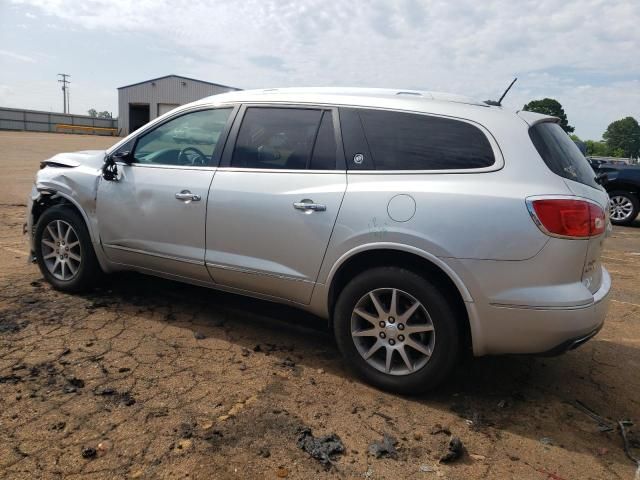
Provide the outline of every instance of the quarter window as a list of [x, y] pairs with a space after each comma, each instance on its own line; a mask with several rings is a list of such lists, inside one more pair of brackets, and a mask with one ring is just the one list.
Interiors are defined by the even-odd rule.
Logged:
[[[308, 169], [313, 152], [314, 164], [326, 166], [330, 161], [326, 159], [331, 146], [327, 146], [326, 131], [319, 132], [323, 111], [314, 109], [251, 107], [246, 110], [238, 135], [231, 163], [233, 167], [264, 169]], [[313, 150], [315, 140], [321, 134], [323, 139], [315, 153]], [[335, 164], [335, 148], [334, 148], [332, 168]], [[332, 124], [325, 128], [332, 128]]]
[[225, 108], [192, 112], [173, 119], [146, 133], [139, 138], [135, 146], [134, 157], [136, 163], [145, 164], [180, 165], [185, 166], [201, 166], [210, 165], [212, 157], [219, 139], [226, 125], [232, 108]]
[[535, 147], [545, 163], [550, 170], [561, 177], [581, 183], [596, 188], [600, 188], [595, 179], [595, 173], [582, 153], [564, 130], [557, 123], [543, 122], [535, 125], [529, 129], [529, 135]]
[[495, 160], [492, 148], [484, 133], [472, 124], [456, 120], [419, 114], [363, 109], [358, 111], [371, 156], [371, 160], [359, 158], [347, 158], [350, 168], [364, 168], [380, 170], [448, 170], [484, 168], [494, 164]]

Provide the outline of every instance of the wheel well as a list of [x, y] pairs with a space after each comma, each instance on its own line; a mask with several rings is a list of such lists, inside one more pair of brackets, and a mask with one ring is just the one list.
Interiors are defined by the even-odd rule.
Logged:
[[433, 281], [454, 307], [459, 328], [462, 333], [463, 348], [470, 352], [472, 348], [470, 327], [467, 310], [459, 290], [449, 276], [439, 267], [425, 258], [418, 255], [397, 250], [387, 249], [365, 251], [355, 255], [342, 264], [334, 276], [329, 291], [329, 313], [332, 322], [334, 308], [338, 295], [349, 281], [361, 272], [372, 268], [384, 266], [394, 266], [408, 269]]
[[638, 197], [640, 196], [639, 194], [640, 190], [638, 186], [630, 183], [618, 182], [614, 181], [606, 184], [607, 193], [610, 194], [618, 191], [630, 193]]
[[51, 193], [47, 194], [41, 194], [39, 198], [34, 203], [32, 209], [32, 221], [33, 229], [32, 236], [35, 232], [35, 229], [39, 219], [45, 211], [54, 206], [60, 205], [75, 211], [84, 222], [84, 217], [76, 205], [67, 199], [55, 193]]

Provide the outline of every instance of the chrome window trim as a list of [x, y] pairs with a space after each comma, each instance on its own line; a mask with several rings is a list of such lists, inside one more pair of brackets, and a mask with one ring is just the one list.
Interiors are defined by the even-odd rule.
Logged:
[[[377, 110], [430, 116], [466, 122], [480, 129], [485, 135], [490, 144], [496, 161], [491, 166], [471, 169], [414, 170], [359, 170], [347, 169], [349, 174], [390, 174], [394, 175], [403, 174], [449, 174], [484, 173], [498, 171], [504, 168], [505, 164], [503, 154], [497, 141], [489, 129], [477, 121], [466, 118], [449, 115], [406, 109], [388, 108], [376, 106], [367, 106], [337, 103], [324, 103], [297, 101], [279, 101], [272, 99], [262, 101], [254, 99], [248, 102], [236, 100], [228, 102], [201, 104], [174, 111], [165, 121], [169, 120], [188, 112], [219, 108], [237, 108], [240, 114], [240, 107], [248, 108], [252, 106], [269, 107], [269, 106], [294, 108], [299, 107], [314, 109], [331, 109], [348, 108]], [[157, 118], [134, 133], [136, 139], [150, 128], [155, 126]], [[131, 137], [127, 136], [106, 152], [108, 156]], [[342, 130], [339, 122], [334, 117], [334, 128], [338, 128], [339, 139], [342, 140]], [[255, 171], [279, 171], [283, 173], [285, 169], [248, 169]], [[233, 127], [238, 118], [234, 118], [226, 140], [231, 138]], [[315, 173], [320, 171], [304, 170], [310, 173]], [[343, 145], [338, 145], [341, 152]], [[331, 170], [331, 172], [341, 171], [343, 170]], [[230, 167], [220, 167], [225, 169]]]
[[152, 164], [128, 163], [119, 161], [115, 163], [119, 166], [137, 168], [156, 168], [165, 169], [188, 170], [213, 171], [218, 170], [218, 167], [208, 166], [188, 166], [164, 164]]
[[345, 170], [319, 170], [297, 169], [265, 169], [263, 168], [259, 169], [255, 168], [237, 167], [219, 167], [216, 171], [227, 172], [237, 172], [241, 173], [246, 172], [271, 173], [285, 173], [289, 174], [296, 173], [301, 174], [301, 173], [324, 174], [345, 174], [348, 172]]
[[[111, 147], [105, 151], [106, 155], [110, 155], [129, 141], [134, 141], [134, 148], [139, 138], [149, 131], [180, 116], [190, 113], [200, 111], [220, 109], [232, 109], [231, 115], [233, 115], [233, 110], [240, 107], [240, 102], [231, 102], [220, 104], [201, 104], [189, 106], [183, 108], [179, 107], [169, 112], [171, 114], [161, 121], [157, 121], [162, 117], [157, 117], [148, 123], [128, 135]], [[231, 126], [236, 118], [230, 116]]]

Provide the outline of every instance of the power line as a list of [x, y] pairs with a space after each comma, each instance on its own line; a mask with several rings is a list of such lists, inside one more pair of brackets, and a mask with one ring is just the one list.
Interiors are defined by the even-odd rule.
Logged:
[[59, 76], [58, 82], [62, 83], [63, 101], [63, 109], [64, 113], [70, 113], [70, 104], [69, 100], [70, 96], [70, 87], [69, 89], [70, 80], [67, 80], [68, 76], [70, 79], [70, 74], [61, 73], [57, 75]]

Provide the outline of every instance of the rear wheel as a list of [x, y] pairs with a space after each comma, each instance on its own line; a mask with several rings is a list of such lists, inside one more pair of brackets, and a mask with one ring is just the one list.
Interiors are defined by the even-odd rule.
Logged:
[[440, 290], [428, 280], [409, 270], [396, 267], [380, 267], [363, 272], [348, 283], [340, 295], [334, 313], [334, 330], [339, 349], [351, 367], [367, 381], [380, 388], [402, 393], [418, 393], [435, 387], [450, 373], [458, 357], [459, 345], [458, 330], [454, 310]]
[[65, 206], [59, 205], [50, 208], [43, 213], [37, 224], [34, 239], [34, 244], [37, 262], [45, 279], [57, 289], [70, 292], [78, 292], [88, 290], [94, 286], [101, 271], [95, 255], [90, 237], [84, 222], [76, 212]]
[[640, 210], [640, 202], [636, 196], [631, 193], [622, 191], [614, 191], [610, 193], [610, 218], [612, 223], [618, 225], [626, 225], [632, 223], [637, 216]]

